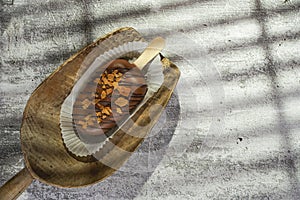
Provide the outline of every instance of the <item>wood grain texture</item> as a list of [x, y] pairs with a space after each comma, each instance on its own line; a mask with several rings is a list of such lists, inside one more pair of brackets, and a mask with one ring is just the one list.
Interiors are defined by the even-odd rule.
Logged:
[[30, 185], [33, 180], [33, 179], [28, 170], [26, 169], [28, 168], [23, 168], [23, 169], [7, 182], [0, 188], [0, 199], [6, 200], [17, 199], [20, 194]]
[[[160, 116], [162, 109], [154, 111], [152, 120], [148, 120], [150, 113], [151, 105], [159, 105], [165, 107], [175, 87], [179, 77], [179, 71], [177, 67], [169, 62], [164, 57], [165, 68], [164, 73], [165, 79], [163, 85], [134, 115], [132, 119], [135, 123], [134, 125], [127, 123], [124, 125], [125, 129], [118, 131], [111, 141], [116, 145], [112, 148], [103, 146], [105, 153], [100, 161], [88, 162], [79, 161], [75, 156], [68, 153], [63, 143], [59, 126], [59, 116], [61, 105], [71, 90], [76, 80], [79, 68], [83, 62], [85, 57], [97, 47], [107, 41], [116, 38], [129, 41], [141, 39], [135, 30], [130, 28], [125, 28], [106, 36], [105, 37], [90, 45], [68, 60], [43, 82], [34, 92], [30, 98], [25, 109], [21, 131], [22, 150], [24, 154], [26, 165], [33, 177], [45, 183], [61, 187], [76, 187], [89, 185], [102, 180], [113, 173], [117, 169], [126, 161], [134, 150], [138, 147]], [[113, 164], [113, 168], [106, 166], [102, 162]], [[124, 154], [120, 154], [119, 148], [123, 149]], [[140, 126], [145, 127], [140, 130]]]

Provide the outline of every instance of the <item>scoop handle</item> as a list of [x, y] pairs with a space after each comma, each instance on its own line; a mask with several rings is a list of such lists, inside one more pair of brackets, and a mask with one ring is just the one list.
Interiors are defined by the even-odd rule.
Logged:
[[25, 167], [13, 177], [3, 185], [0, 189], [0, 199], [7, 200], [13, 200], [18, 198], [20, 194], [22, 194], [25, 189], [30, 185], [33, 180], [33, 178], [29, 172], [26, 167]]
[[134, 62], [134, 63], [140, 70], [150, 61], [157, 56], [164, 47], [165, 45], [165, 40], [161, 37], [157, 37], [152, 40], [143, 52]]

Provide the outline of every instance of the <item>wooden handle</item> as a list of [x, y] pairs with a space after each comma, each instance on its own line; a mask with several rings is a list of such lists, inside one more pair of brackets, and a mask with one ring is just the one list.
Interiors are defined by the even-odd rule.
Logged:
[[19, 172], [2, 186], [0, 189], [0, 199], [6, 200], [10, 200], [17, 199], [18, 196], [30, 185], [33, 180], [33, 179], [28, 170], [26, 169], [28, 168], [24, 168]]
[[143, 67], [150, 61], [157, 56], [164, 47], [165, 45], [165, 41], [163, 38], [159, 37], [157, 37], [152, 40], [143, 52], [134, 62], [134, 63], [138, 68], [142, 70]]

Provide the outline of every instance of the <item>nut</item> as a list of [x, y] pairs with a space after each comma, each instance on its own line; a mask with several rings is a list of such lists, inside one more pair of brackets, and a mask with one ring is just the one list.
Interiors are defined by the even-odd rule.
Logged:
[[128, 100], [122, 97], [121, 97], [117, 99], [114, 103], [120, 107], [123, 107], [128, 104]]

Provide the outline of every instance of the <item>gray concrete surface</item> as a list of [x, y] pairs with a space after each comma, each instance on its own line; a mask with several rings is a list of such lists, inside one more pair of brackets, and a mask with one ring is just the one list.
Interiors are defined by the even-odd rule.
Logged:
[[299, 181], [300, 175], [300, 108], [299, 104], [300, 90], [300, 0], [294, 0], [207, 0], [143, 0], [139, 1], [129, 0], [112, 2], [107, 0], [100, 1], [72, 0], [68, 1], [56, 0], [39, 1], [35, 0], [2, 0], [0, 16], [0, 49], [0, 82], [0, 186], [24, 166], [20, 148], [19, 131], [23, 110], [32, 91], [60, 64], [71, 55], [98, 37], [119, 27], [132, 26], [148, 38], [158, 35], [166, 37], [168, 44], [163, 53], [172, 59], [182, 70], [182, 77], [176, 92], [166, 111], [164, 119], [154, 132], [121, 170], [101, 183], [89, 187], [77, 189], [64, 189], [52, 187], [36, 181], [21, 195], [20, 199], [180, 199], [300, 199]]

